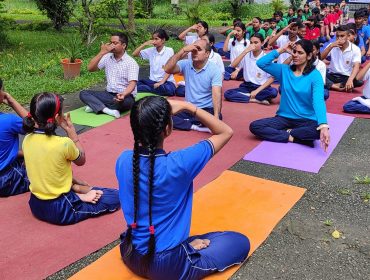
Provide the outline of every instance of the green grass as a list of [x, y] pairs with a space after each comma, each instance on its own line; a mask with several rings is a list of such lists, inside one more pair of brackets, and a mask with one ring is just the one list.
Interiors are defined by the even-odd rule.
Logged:
[[6, 0], [2, 3], [4, 3], [5, 9], [10, 11], [15, 10], [28, 10], [37, 12], [39, 11], [36, 4], [33, 0]]
[[[8, 32], [11, 45], [0, 53], [0, 76], [4, 81], [5, 89], [14, 96], [17, 100], [23, 104], [28, 103], [34, 94], [44, 91], [56, 92], [65, 94], [74, 92], [104, 81], [104, 71], [91, 73], [87, 71], [87, 65], [89, 60], [96, 55], [99, 50], [101, 41], [108, 42], [109, 35], [105, 34], [98, 38], [94, 44], [89, 48], [84, 48], [82, 58], [84, 62], [82, 68], [80, 77], [73, 80], [63, 80], [63, 72], [60, 63], [61, 58], [64, 58], [66, 54], [61, 45], [64, 42], [69, 39], [75, 34], [73, 30], [69, 29], [60, 33], [53, 31], [29, 31], [13, 30]], [[183, 46], [181, 41], [171, 40], [166, 44], [177, 51]], [[147, 62], [137, 58], [138, 63], [142, 65]], [[131, 53], [135, 46], [130, 46], [128, 52]]]

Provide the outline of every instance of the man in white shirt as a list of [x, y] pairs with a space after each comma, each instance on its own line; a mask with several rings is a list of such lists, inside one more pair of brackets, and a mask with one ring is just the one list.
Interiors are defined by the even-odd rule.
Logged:
[[105, 91], [98, 91], [84, 90], [80, 92], [80, 98], [87, 106], [85, 112], [104, 113], [110, 115], [116, 118], [120, 118], [120, 112], [129, 110], [135, 101], [136, 90], [136, 86], [138, 79], [139, 67], [135, 60], [127, 54], [126, 50], [128, 44], [128, 40], [126, 35], [120, 32], [112, 34], [112, 35], [109, 43], [102, 45], [99, 53], [89, 62], [88, 69], [91, 72], [97, 71], [103, 69], [105, 70], [107, 85]]
[[354, 87], [362, 86], [363, 82], [356, 80], [356, 75], [358, 74], [361, 62], [361, 51], [358, 46], [348, 41], [349, 30], [347, 26], [341, 25], [336, 29], [336, 41], [328, 45], [321, 55], [321, 59], [324, 60], [328, 56], [332, 57], [328, 69], [326, 79], [326, 88], [334, 90], [351, 92]]

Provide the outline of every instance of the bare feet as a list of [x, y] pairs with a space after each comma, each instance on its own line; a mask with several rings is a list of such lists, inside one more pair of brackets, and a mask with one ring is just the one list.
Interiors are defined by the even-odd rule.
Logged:
[[208, 247], [210, 243], [210, 240], [208, 239], [194, 239], [190, 244], [194, 249], [199, 250], [203, 249]]
[[90, 190], [90, 191], [84, 194], [76, 193], [77, 197], [78, 195], [80, 199], [85, 202], [90, 203], [96, 204], [96, 202], [100, 199], [103, 194], [104, 193], [100, 190]]
[[260, 101], [254, 98], [250, 98], [249, 102], [253, 103], [257, 103], [265, 105], [270, 105], [270, 102], [268, 100], [264, 100]]

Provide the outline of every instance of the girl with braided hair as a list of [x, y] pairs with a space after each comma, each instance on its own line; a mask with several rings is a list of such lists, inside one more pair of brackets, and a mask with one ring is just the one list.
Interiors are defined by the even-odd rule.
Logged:
[[[121, 254], [124, 262], [133, 272], [142, 277], [153, 279], [200, 279], [217, 271], [221, 271], [234, 264], [240, 263], [247, 257], [250, 246], [248, 238], [237, 232], [215, 232], [189, 237], [191, 219], [193, 188], [193, 180], [212, 157], [216, 153], [228, 142], [233, 133], [230, 127], [212, 115], [190, 103], [165, 99], [157, 96], [151, 96], [137, 101], [132, 108], [130, 117], [131, 125], [134, 136], [134, 150], [124, 151], [117, 160], [116, 167], [116, 174], [119, 184], [120, 197], [123, 213], [129, 228], [121, 236]], [[187, 111], [193, 114], [212, 131], [213, 135], [208, 139], [186, 148], [167, 154], [163, 149], [165, 138], [169, 137], [172, 131], [172, 120], [171, 115], [182, 111]]]
[[[118, 190], [105, 188], [91, 187], [86, 183], [74, 178], [72, 172], [71, 161], [80, 166], [84, 165], [86, 160], [84, 150], [68, 114], [64, 117], [63, 110], [63, 98], [57, 94], [49, 93], [40, 93], [33, 97], [30, 104], [30, 112], [23, 120], [23, 128], [27, 134], [23, 142], [23, 149], [27, 172], [30, 183], [31, 196], [29, 202], [32, 213], [36, 218], [50, 223], [62, 225], [73, 224], [88, 218], [115, 211], [120, 207]], [[55, 129], [59, 126], [66, 131], [67, 137], [60, 137], [55, 134]]]

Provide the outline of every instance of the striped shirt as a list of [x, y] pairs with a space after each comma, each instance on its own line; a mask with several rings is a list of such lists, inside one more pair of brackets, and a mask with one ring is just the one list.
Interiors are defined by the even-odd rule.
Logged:
[[[130, 81], [138, 81], [139, 67], [135, 60], [131, 57], [125, 52], [123, 56], [118, 60], [116, 60], [113, 53], [108, 53], [102, 57], [98, 64], [98, 69], [105, 69], [107, 84], [106, 91], [114, 93], [122, 93], [127, 87]], [[135, 97], [137, 91], [136, 86], [132, 93]]]

